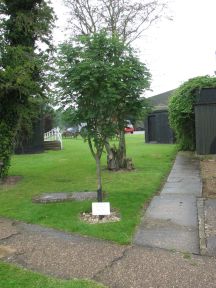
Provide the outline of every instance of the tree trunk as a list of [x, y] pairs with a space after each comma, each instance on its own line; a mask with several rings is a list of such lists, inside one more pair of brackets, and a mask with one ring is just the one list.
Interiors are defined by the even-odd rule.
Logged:
[[116, 148], [116, 146], [111, 147], [108, 141], [107, 141], [105, 145], [107, 153], [107, 168], [112, 171], [117, 171], [121, 169], [133, 170], [134, 168], [134, 166], [131, 158], [127, 158], [126, 155], [126, 147], [125, 136], [124, 132], [121, 132], [120, 135], [118, 148]]
[[97, 180], [98, 184], [97, 189], [98, 187], [97, 192], [97, 198], [98, 202], [102, 202], [103, 198], [102, 193], [102, 185], [101, 172], [101, 168], [100, 155], [99, 157], [98, 152], [95, 156], [96, 163], [97, 175]]
[[118, 150], [120, 165], [121, 168], [126, 168], [126, 147], [125, 136], [124, 131], [121, 131], [120, 133], [119, 146]]
[[90, 150], [96, 162], [96, 169], [98, 186], [97, 193], [97, 198], [98, 202], [102, 202], [103, 198], [102, 191], [102, 187], [101, 170], [101, 161], [100, 161], [103, 149], [103, 147], [97, 147], [96, 152], [94, 151], [91, 139], [92, 138], [88, 137], [88, 142]]
[[107, 141], [105, 144], [105, 146], [107, 153], [107, 168], [110, 170], [115, 170], [113, 171], [117, 170], [116, 171], [120, 169], [118, 158], [118, 151], [116, 147], [115, 146], [111, 147], [108, 140]]

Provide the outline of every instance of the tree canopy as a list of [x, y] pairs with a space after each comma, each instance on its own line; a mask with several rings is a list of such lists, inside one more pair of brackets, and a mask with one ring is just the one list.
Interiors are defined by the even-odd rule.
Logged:
[[72, 28], [73, 34], [79, 34], [86, 35], [98, 32], [103, 29], [110, 34], [118, 34], [125, 43], [130, 43], [139, 37], [153, 22], [162, 17], [166, 7], [166, 3], [162, 1], [154, 0], [83, 0], [64, 0], [64, 1], [69, 9], [71, 18], [68, 26]]

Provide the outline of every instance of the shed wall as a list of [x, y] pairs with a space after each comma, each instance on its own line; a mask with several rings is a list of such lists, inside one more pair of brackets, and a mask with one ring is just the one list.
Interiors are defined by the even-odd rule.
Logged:
[[33, 129], [32, 133], [31, 138], [26, 141], [24, 141], [15, 147], [15, 152], [16, 154], [35, 153], [43, 152], [44, 150], [44, 136], [43, 119], [41, 115], [41, 118], [37, 120], [33, 123]]
[[166, 111], [155, 111], [148, 116], [145, 122], [145, 139], [146, 143], [154, 142], [157, 143], [173, 143], [173, 133], [169, 125], [168, 116], [168, 112]]
[[211, 154], [216, 154], [216, 104], [207, 104], [205, 105], [199, 105], [195, 106], [195, 113], [196, 135], [196, 149], [197, 153], [202, 155]]

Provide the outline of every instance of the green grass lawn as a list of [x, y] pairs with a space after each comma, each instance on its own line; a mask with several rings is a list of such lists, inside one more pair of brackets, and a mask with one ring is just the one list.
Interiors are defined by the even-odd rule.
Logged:
[[10, 175], [19, 175], [23, 176], [23, 180], [13, 187], [4, 188], [0, 187], [0, 216], [16, 219], [31, 223], [36, 223], [42, 225], [56, 228], [61, 230], [74, 232], [104, 239], [115, 241], [122, 244], [130, 243], [136, 226], [140, 222], [141, 209], [146, 201], [152, 197], [160, 188], [172, 165], [176, 152], [175, 145], [144, 144], [143, 135], [127, 135], [127, 154], [133, 159], [135, 166], [135, 171], [129, 172], [110, 172], [105, 169], [106, 163], [106, 155], [104, 152], [103, 161], [103, 171], [102, 175], [103, 181], [103, 188], [107, 196], [105, 200], [111, 202], [111, 207], [118, 210], [121, 216], [121, 222], [91, 225], [83, 222], [79, 219], [80, 212], [87, 212], [91, 210], [91, 201], [77, 202], [70, 202], [47, 204], [41, 204], [31, 203], [32, 196], [47, 192], [96, 191], [96, 169], [94, 160], [91, 155], [87, 145], [80, 139], [68, 139], [64, 141], [64, 150], [60, 151], [51, 151], [40, 154], [14, 156], [12, 160], [12, 165], [10, 171]]
[[0, 287], [3, 288], [101, 288], [106, 287], [95, 283], [96, 282], [81, 280], [73, 280], [69, 281], [59, 280], [41, 275], [40, 274], [31, 272], [25, 269], [21, 269], [16, 267], [12, 265], [7, 264], [0, 261]]

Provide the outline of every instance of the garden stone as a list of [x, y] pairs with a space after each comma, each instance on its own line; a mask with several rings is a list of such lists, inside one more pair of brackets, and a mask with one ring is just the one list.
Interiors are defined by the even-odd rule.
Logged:
[[96, 200], [97, 198], [97, 193], [95, 192], [74, 192], [72, 193], [60, 192], [58, 193], [47, 193], [33, 197], [32, 201], [36, 203], [53, 203], [58, 202], [73, 201], [77, 201]]

